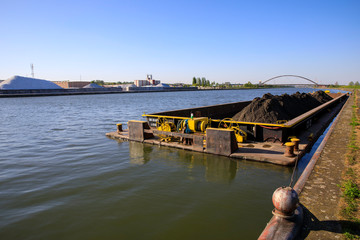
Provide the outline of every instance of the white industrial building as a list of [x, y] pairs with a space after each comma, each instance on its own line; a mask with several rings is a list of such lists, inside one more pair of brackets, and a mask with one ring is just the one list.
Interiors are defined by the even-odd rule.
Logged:
[[160, 84], [160, 80], [158, 80], [152, 79], [152, 75], [150, 74], [148, 74], [146, 80], [134, 80], [134, 84], [138, 87], [149, 86], [147, 85], [154, 86]]

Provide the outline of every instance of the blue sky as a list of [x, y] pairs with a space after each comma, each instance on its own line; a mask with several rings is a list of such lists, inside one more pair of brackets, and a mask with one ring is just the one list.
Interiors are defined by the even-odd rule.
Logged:
[[[314, 80], [320, 83], [335, 83], [346, 84], [351, 81], [360, 81], [360, 1], [281, 0], [263, 1], [258, 0], [246, 1], [181, 1], [139, 1], [135, 0], [123, 1], [66, 1], [36, 1], [0, 0], [0, 79], [6, 79], [14, 75], [31, 76], [30, 64], [34, 63], [35, 77], [50, 80], [79, 80], [81, 75], [81, 80], [128, 81], [145, 78], [147, 74], [153, 74], [154, 78], [168, 83], [181, 82], [190, 83], [193, 76], [205, 77], [211, 81], [241, 83], [262, 81], [278, 75], [289, 74], [300, 75]], [[282, 81], [305, 82], [290, 78]]]

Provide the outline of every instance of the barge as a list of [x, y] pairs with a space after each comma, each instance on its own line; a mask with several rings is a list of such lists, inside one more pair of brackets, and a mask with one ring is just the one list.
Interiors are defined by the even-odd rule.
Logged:
[[145, 114], [146, 121], [140, 121], [132, 120], [127, 123], [128, 129], [122, 129], [122, 124], [117, 124], [117, 131], [105, 134], [110, 138], [115, 139], [134, 141], [206, 153], [226, 156], [231, 158], [264, 162], [288, 166], [292, 166], [307, 152], [337, 114], [348, 98], [348, 94], [338, 93], [328, 93], [333, 99], [296, 117], [287, 121], [279, 121], [275, 123], [248, 122], [236, 121], [230, 118], [252, 102], [246, 101], [216, 105]]

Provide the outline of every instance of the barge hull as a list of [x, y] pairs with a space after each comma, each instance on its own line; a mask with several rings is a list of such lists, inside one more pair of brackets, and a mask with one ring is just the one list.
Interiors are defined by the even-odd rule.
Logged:
[[[209, 134], [194, 133], [190, 134], [186, 133], [159, 131], [152, 127], [152, 118], [164, 116], [173, 118], [174, 123], [182, 118], [182, 114], [195, 113], [199, 116], [206, 114], [213, 116], [217, 116], [219, 109], [226, 109], [220, 114], [234, 112], [235, 107], [243, 106], [244, 107], [251, 102], [243, 102], [210, 106], [201, 108], [185, 109], [146, 115], [148, 121], [129, 121], [129, 131], [113, 132], [106, 134], [109, 138], [134, 141], [139, 141], [144, 143], [177, 148], [187, 150], [220, 155], [232, 158], [270, 163], [287, 166], [293, 166], [297, 160], [301, 158], [305, 153], [309, 151], [314, 143], [337, 114], [349, 96], [342, 94], [332, 100], [310, 111], [303, 114], [287, 123], [278, 125], [279, 128], [273, 127], [274, 124], [266, 124], [270, 127], [266, 128], [262, 123], [240, 123], [255, 130], [255, 134], [261, 135], [261, 141], [257, 141], [253, 140], [246, 143], [237, 143], [231, 135], [216, 133], [214, 138], [211, 135], [212, 129]], [[287, 141], [289, 137], [293, 135], [300, 139], [299, 150], [295, 152], [295, 156], [291, 157], [284, 156], [285, 148], [283, 142]], [[167, 142], [158, 137], [160, 135], [180, 139], [190, 139], [191, 144], [185, 144], [180, 141]], [[134, 125], [134, 122], [138, 122], [136, 130], [132, 129]], [[137, 137], [132, 134], [134, 131], [138, 132]], [[214, 129], [215, 132], [223, 131], [220, 129]], [[219, 137], [219, 134], [225, 136]]]

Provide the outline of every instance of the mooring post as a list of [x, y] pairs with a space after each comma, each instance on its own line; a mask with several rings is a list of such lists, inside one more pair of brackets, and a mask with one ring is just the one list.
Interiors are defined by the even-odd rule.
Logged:
[[291, 138], [291, 142], [295, 143], [294, 144], [294, 151], [299, 151], [299, 145], [300, 139], [296, 138]]
[[286, 148], [284, 154], [285, 157], [292, 157], [296, 156], [294, 154], [294, 149], [295, 143], [291, 142], [286, 142], [285, 144]]
[[278, 187], [274, 192], [272, 197], [272, 201], [274, 206], [273, 214], [284, 218], [291, 218], [294, 216], [294, 212], [297, 207], [299, 200], [297, 192], [290, 187]]
[[122, 125], [123, 124], [119, 123], [115, 125], [117, 125], [117, 131], [118, 133], [122, 132]]
[[280, 187], [274, 191], [272, 198], [273, 204], [274, 205], [273, 216], [272, 218], [258, 239], [265, 240], [277, 240], [294, 239], [299, 234], [303, 221], [303, 211], [301, 206], [299, 206], [299, 200], [297, 192], [293, 188], [289, 187]]

